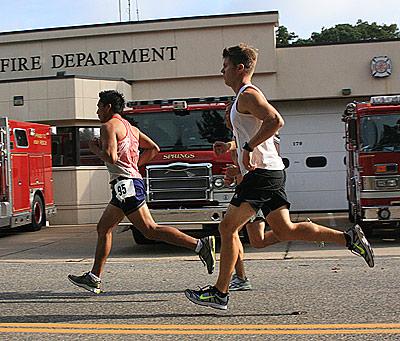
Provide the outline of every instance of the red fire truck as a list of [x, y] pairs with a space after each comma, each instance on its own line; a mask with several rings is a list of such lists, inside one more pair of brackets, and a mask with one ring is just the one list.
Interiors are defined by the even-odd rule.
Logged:
[[10, 120], [6, 117], [0, 117], [0, 144], [1, 148], [0, 163], [0, 228], [12, 228], [27, 225], [28, 229], [34, 231], [39, 230], [46, 222], [46, 217], [55, 213], [56, 209], [54, 205], [53, 192], [51, 138], [50, 126], [47, 125]]
[[396, 96], [372, 96], [369, 102], [353, 103], [348, 104], [344, 113], [346, 147], [347, 153], [346, 159], [347, 171], [347, 194], [349, 205], [349, 218], [363, 226], [365, 232], [370, 233], [375, 229], [383, 230], [398, 231], [400, 227], [400, 174], [399, 170], [400, 158], [400, 95]]
[[[160, 147], [160, 152], [155, 159], [141, 169], [147, 188], [147, 202], [153, 216], [158, 223], [170, 224], [184, 230], [199, 231], [209, 234], [216, 230], [221, 219], [233, 194], [234, 187], [225, 187], [223, 177], [227, 166], [232, 163], [229, 153], [218, 157], [213, 153], [212, 146], [216, 140], [228, 142], [232, 139], [232, 135], [225, 125], [224, 113], [227, 103], [232, 100], [231, 96], [221, 98], [194, 98], [181, 100], [137, 101], [127, 103], [128, 109], [124, 111], [124, 117], [132, 124], [136, 126], [151, 137]], [[147, 241], [139, 231], [132, 228], [134, 238], [137, 243], [146, 243]]]

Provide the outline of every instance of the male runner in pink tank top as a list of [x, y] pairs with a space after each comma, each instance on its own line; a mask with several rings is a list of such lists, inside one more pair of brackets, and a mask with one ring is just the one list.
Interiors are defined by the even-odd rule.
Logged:
[[[105, 162], [110, 174], [112, 194], [112, 199], [104, 211], [97, 226], [98, 237], [94, 263], [92, 270], [80, 276], [68, 275], [69, 280], [74, 284], [95, 293], [100, 293], [101, 275], [112, 245], [112, 231], [122, 220], [126, 216], [130, 221], [146, 238], [165, 242], [190, 249], [195, 251], [206, 266], [209, 274], [213, 272], [215, 265], [215, 240], [213, 236], [197, 239], [183, 233], [174, 227], [163, 225], [158, 225], [153, 219], [145, 202], [146, 194], [144, 182], [138, 170], [140, 166], [144, 165], [157, 155], [159, 148], [156, 143], [137, 128], [132, 126], [121, 116], [125, 103], [123, 95], [113, 90], [99, 92], [100, 98], [97, 105], [97, 114], [101, 123], [100, 134], [100, 139], [95, 139], [90, 142], [89, 147], [92, 152]], [[139, 155], [139, 147], [144, 151]]]

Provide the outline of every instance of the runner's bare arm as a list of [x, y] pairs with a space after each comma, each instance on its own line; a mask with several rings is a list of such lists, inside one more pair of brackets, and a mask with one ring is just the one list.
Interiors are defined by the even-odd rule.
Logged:
[[150, 161], [159, 153], [160, 149], [158, 145], [149, 137], [140, 131], [139, 132], [139, 147], [143, 149], [143, 151], [140, 155], [139, 159], [138, 164], [139, 167], [145, 164]]
[[263, 122], [258, 132], [248, 141], [247, 141], [251, 148], [254, 148], [274, 135], [284, 125], [284, 121], [282, 117], [279, 113], [257, 90], [250, 88], [240, 95], [238, 102], [238, 110], [243, 113], [248, 113], [262, 120]]
[[113, 124], [108, 123], [101, 125], [100, 132], [100, 142], [97, 138], [89, 142], [89, 147], [91, 151], [101, 159], [106, 162], [114, 164], [118, 160], [117, 151], [117, 139], [115, 130]]

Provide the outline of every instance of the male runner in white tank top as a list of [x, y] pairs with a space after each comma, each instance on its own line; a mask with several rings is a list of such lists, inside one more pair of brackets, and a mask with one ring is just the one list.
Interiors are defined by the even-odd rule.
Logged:
[[[139, 166], [144, 165], [156, 156], [159, 150], [158, 145], [137, 128], [132, 126], [121, 116], [125, 103], [123, 95], [113, 90], [99, 92], [99, 97], [97, 114], [102, 124], [100, 130], [100, 140], [95, 139], [90, 142], [89, 147], [92, 152], [105, 162], [110, 174], [112, 197], [97, 226], [98, 237], [94, 263], [91, 271], [79, 276], [71, 275], [67, 277], [73, 284], [95, 293], [100, 293], [101, 275], [112, 245], [112, 231], [122, 220], [126, 216], [130, 221], [146, 238], [163, 241], [172, 244], [194, 250], [206, 266], [209, 274], [213, 272], [215, 264], [215, 240], [213, 236], [197, 239], [183, 233], [174, 227], [163, 225], [158, 225], [153, 219], [145, 202], [146, 194], [145, 186], [139, 171]], [[144, 151], [139, 154], [139, 147]]]
[[219, 276], [215, 285], [198, 290], [186, 290], [185, 295], [193, 303], [226, 311], [229, 298], [228, 290], [230, 281], [239, 252], [239, 231], [248, 220], [261, 208], [270, 227], [278, 239], [282, 241], [297, 240], [333, 242], [347, 247], [354, 253], [362, 256], [370, 267], [374, 267], [374, 259], [373, 252], [360, 227], [356, 225], [344, 233], [339, 231], [309, 222], [293, 223], [290, 219], [289, 210], [290, 204], [286, 198], [284, 165], [274, 145], [273, 137], [276, 132], [283, 127], [284, 122], [280, 114], [267, 100], [261, 91], [251, 83], [257, 59], [257, 50], [245, 44], [241, 44], [223, 50], [223, 67], [221, 71], [226, 85], [232, 88], [236, 95], [236, 99], [232, 107], [230, 115], [234, 134], [237, 143], [238, 161], [243, 178], [242, 182], [237, 186], [233, 197], [222, 222], [219, 227], [221, 242]]

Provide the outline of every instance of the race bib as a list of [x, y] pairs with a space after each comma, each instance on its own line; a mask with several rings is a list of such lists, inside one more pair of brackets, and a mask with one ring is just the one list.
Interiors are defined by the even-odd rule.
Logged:
[[127, 198], [130, 197], [135, 196], [136, 193], [133, 180], [131, 179], [124, 179], [119, 181], [114, 185], [114, 189], [116, 193], [116, 196], [119, 201], [123, 201]]

